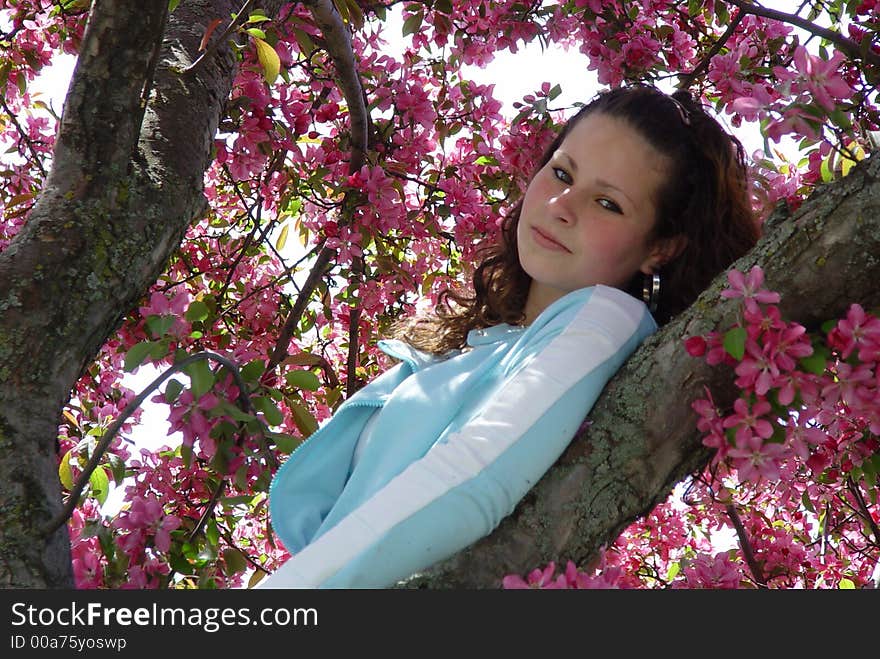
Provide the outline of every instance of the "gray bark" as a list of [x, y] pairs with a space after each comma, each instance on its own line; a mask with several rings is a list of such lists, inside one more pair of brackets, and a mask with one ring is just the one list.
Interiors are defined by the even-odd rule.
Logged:
[[[703, 388], [708, 385], [719, 405], [730, 406], [734, 398], [732, 371], [724, 367], [711, 367], [684, 352], [684, 339], [733, 324], [739, 302], [718, 297], [727, 280], [723, 274], [700, 296], [693, 306], [647, 340], [611, 381], [589, 415], [592, 424], [574, 439], [566, 452], [514, 511], [491, 535], [453, 557], [399, 584], [409, 588], [498, 588], [505, 574], [522, 574], [553, 561], [573, 560], [581, 566], [597, 555], [602, 544], [610, 545], [625, 527], [663, 501], [678, 482], [707, 464], [710, 454], [702, 445], [690, 402], [704, 396]], [[734, 265], [746, 273], [756, 263], [765, 270], [765, 285], [783, 295], [780, 310], [784, 318], [812, 327], [844, 314], [854, 301], [869, 309], [880, 303], [880, 160], [876, 155], [853, 170], [848, 177], [817, 190], [793, 215], [773, 215], [758, 246]]]
[[[50, 174], [25, 227], [0, 258], [0, 587], [65, 587], [73, 585], [66, 526], [44, 539], [40, 531], [61, 507], [55, 448], [60, 412], [79, 376], [123, 318], [163, 270], [191, 222], [204, 210], [203, 176], [210, 162], [213, 138], [237, 68], [231, 49], [225, 44], [195, 74], [179, 74], [196, 59], [199, 41], [212, 18], [227, 19], [241, 3], [221, 0], [187, 0], [167, 17], [167, 2], [133, 3], [122, 0], [95, 0], [66, 102]], [[270, 16], [278, 11], [281, 1], [260, 3]]]

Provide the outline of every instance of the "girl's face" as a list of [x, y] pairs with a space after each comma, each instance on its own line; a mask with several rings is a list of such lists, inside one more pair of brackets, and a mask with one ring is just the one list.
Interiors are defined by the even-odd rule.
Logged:
[[638, 271], [650, 274], [675, 253], [677, 240], [650, 243], [648, 239], [655, 221], [657, 194], [665, 179], [669, 161], [626, 123], [606, 114], [593, 113], [578, 121], [546, 165], [533, 178], [526, 191], [517, 228], [519, 260], [526, 273], [532, 278], [526, 309], [526, 319], [528, 323], [549, 304], [572, 290], [598, 284], [623, 288]]

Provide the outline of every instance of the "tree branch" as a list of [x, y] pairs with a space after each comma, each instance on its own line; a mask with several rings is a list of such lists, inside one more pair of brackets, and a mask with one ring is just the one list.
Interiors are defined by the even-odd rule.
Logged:
[[[366, 159], [368, 144], [369, 118], [364, 100], [364, 93], [356, 67], [350, 36], [331, 0], [307, 0], [304, 4], [309, 7], [315, 21], [322, 32], [326, 47], [336, 68], [338, 83], [348, 105], [352, 146], [348, 169], [349, 175], [359, 171]], [[288, 354], [288, 349], [296, 327], [318, 282], [323, 277], [336, 251], [322, 246], [321, 251], [286, 320], [267, 365], [267, 371], [274, 369]], [[344, 224], [350, 224], [350, 218], [345, 218]], [[343, 208], [347, 207], [346, 203], [348, 194], [343, 202]]]
[[765, 577], [761, 568], [755, 558], [748, 535], [736, 510], [733, 504], [729, 504], [725, 506], [725, 511], [735, 528], [743, 556], [752, 574], [753, 578], [758, 585], [763, 588], [767, 586]]
[[829, 29], [817, 25], [813, 22], [796, 15], [766, 8], [760, 5], [751, 3], [744, 0], [724, 0], [729, 4], [738, 7], [742, 12], [788, 23], [794, 25], [823, 38], [834, 44], [840, 51], [846, 54], [849, 58], [854, 60], [863, 59], [875, 67], [880, 66], [880, 57], [869, 48], [864, 53], [857, 42]]
[[323, 277], [330, 265], [331, 260], [336, 254], [335, 250], [323, 246], [327, 239], [321, 239], [321, 250], [317, 257], [307, 278], [296, 298], [293, 307], [287, 317], [267, 363], [266, 372], [270, 371], [277, 367], [287, 356], [290, 343], [293, 337], [294, 332], [318, 283]]
[[349, 33], [331, 0], [306, 0], [304, 3], [310, 10], [317, 26], [321, 29], [327, 50], [336, 68], [338, 83], [347, 103], [351, 129], [352, 149], [348, 168], [350, 175], [359, 170], [365, 161], [368, 145], [369, 117], [366, 108], [363, 89], [356, 66], [356, 62]]
[[706, 55], [692, 71], [681, 78], [677, 88], [684, 90], [688, 90], [695, 80], [707, 70], [713, 57], [718, 54], [733, 34], [745, 16], [745, 12], [740, 11], [733, 20], [719, 39], [714, 43], [712, 47]]

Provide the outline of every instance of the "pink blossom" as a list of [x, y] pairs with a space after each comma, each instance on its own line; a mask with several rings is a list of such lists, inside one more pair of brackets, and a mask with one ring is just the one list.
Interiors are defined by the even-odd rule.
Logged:
[[770, 422], [761, 417], [771, 411], [771, 406], [766, 400], [760, 399], [756, 401], [751, 410], [747, 401], [739, 397], [734, 403], [734, 413], [724, 419], [723, 424], [725, 428], [737, 428], [736, 435], [737, 444], [753, 436], [764, 439], [770, 438], [773, 433], [773, 428]]
[[785, 453], [785, 448], [780, 444], [766, 441], [756, 434], [737, 435], [737, 446], [727, 451], [729, 455], [741, 481], [755, 481], [762, 476], [772, 481], [778, 480], [780, 475], [779, 464]]
[[852, 95], [853, 90], [840, 74], [841, 67], [846, 61], [846, 57], [840, 51], [835, 51], [830, 60], [826, 61], [817, 56], [810, 54], [802, 44], [795, 49], [793, 58], [796, 69], [803, 79], [819, 105], [827, 111], [834, 110], [837, 100], [848, 98]]
[[816, 141], [821, 137], [820, 129], [821, 125], [818, 119], [796, 104], [790, 106], [783, 111], [782, 118], [771, 122], [767, 127], [767, 134], [770, 139], [778, 143], [784, 135], [793, 134], [807, 137]]
[[529, 573], [527, 580], [522, 579], [519, 575], [508, 575], [503, 578], [502, 584], [505, 589], [552, 589], [565, 588], [565, 580], [564, 576], [554, 578], [556, 567], [555, 562], [551, 562], [542, 570], [536, 569]]
[[780, 298], [779, 294], [763, 288], [764, 275], [762, 269], [758, 266], [753, 266], [747, 276], [735, 269], [731, 269], [728, 273], [728, 281], [731, 287], [720, 292], [723, 298], [742, 298], [747, 310], [754, 313], [759, 313], [758, 303], [767, 304], [774, 304], [779, 302]]
[[880, 319], [866, 313], [860, 304], [852, 304], [849, 309], [845, 319], [838, 321], [837, 325], [829, 334], [829, 344], [841, 351], [841, 357], [846, 360], [854, 350], [859, 350], [859, 359], [865, 361], [877, 358], [875, 352], [880, 346]]
[[[187, 389], [182, 392], [172, 406], [169, 415], [169, 435], [178, 432], [182, 432], [184, 444], [192, 447], [195, 441], [207, 439], [212, 428], [218, 422], [218, 418], [210, 418], [209, 412], [218, 406], [220, 402], [215, 394], [208, 392], [195, 401], [191, 389]], [[154, 402], [164, 402], [164, 393], [153, 398]]]
[[780, 372], [773, 359], [768, 356], [774, 346], [767, 342], [762, 349], [755, 341], [747, 341], [745, 354], [735, 370], [738, 377], [734, 383], [742, 389], [754, 388], [755, 393], [764, 397], [770, 389], [775, 384]]
[[684, 577], [684, 586], [693, 589], [739, 589], [745, 576], [740, 565], [732, 561], [728, 552], [719, 552], [713, 557], [702, 554], [698, 555], [683, 571]]

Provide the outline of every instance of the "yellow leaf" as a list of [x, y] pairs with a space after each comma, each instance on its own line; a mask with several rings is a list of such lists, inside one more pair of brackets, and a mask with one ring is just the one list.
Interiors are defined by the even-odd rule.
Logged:
[[247, 588], [253, 588], [268, 574], [261, 570], [256, 570], [250, 576]]
[[289, 231], [289, 223], [285, 223], [281, 231], [276, 243], [276, 248], [279, 252], [283, 250], [286, 243]]
[[841, 578], [839, 584], [839, 589], [855, 589], [855, 585], [853, 581], [847, 578]]
[[265, 41], [259, 38], [253, 37], [257, 50], [257, 56], [264, 73], [264, 77], [268, 84], [272, 84], [280, 73], [280, 59], [274, 48]]
[[72, 490], [74, 485], [70, 464], [70, 460], [72, 449], [63, 456], [58, 468], [59, 478], [63, 486], [68, 490]]
[[72, 426], [78, 430], [80, 430], [80, 427], [75, 417], [67, 410], [62, 411], [63, 416]]

